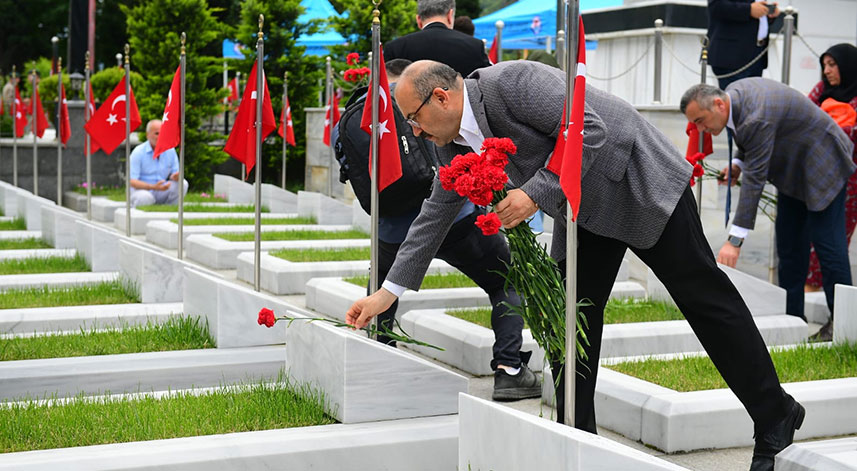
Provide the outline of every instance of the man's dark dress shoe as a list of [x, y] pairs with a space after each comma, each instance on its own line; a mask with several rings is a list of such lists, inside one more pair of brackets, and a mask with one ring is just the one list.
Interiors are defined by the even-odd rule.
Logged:
[[765, 433], [757, 436], [755, 440], [755, 446], [750, 471], [774, 471], [774, 457], [793, 442], [795, 430], [800, 428], [805, 417], [805, 408], [795, 401], [786, 417]]

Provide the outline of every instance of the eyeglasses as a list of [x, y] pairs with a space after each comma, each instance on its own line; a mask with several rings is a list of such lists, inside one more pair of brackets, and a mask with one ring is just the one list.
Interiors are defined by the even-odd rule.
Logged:
[[[421, 103], [419, 107], [412, 113], [406, 117], [406, 122], [410, 125], [417, 128], [421, 128], [421, 126], [415, 119], [421, 108], [425, 106], [430, 100], [433, 95], [433, 89], [429, 94]], [[448, 87], [441, 87], [444, 91], [448, 91]]]

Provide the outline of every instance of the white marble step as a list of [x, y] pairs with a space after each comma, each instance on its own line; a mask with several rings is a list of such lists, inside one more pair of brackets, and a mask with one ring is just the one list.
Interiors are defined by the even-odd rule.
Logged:
[[22, 249], [20, 250], [4, 250], [0, 251], [0, 260], [21, 259], [33, 258], [60, 257], [70, 258], [75, 256], [77, 250], [71, 249]]
[[[209, 234], [197, 234], [188, 237], [185, 249], [187, 258], [208, 267], [216, 269], [235, 269], [237, 265], [237, 258], [240, 253], [254, 250], [254, 241], [240, 242], [228, 241]], [[362, 247], [369, 247], [370, 239], [337, 239], [335, 240], [304, 240], [282, 241], [261, 241], [261, 251], [268, 251], [285, 248], [296, 248], [300, 249], [317, 248]]]
[[775, 466], [776, 471], [816, 471], [820, 470], [837, 471], [857, 471], [857, 436], [844, 438], [793, 444], [777, 455]]
[[828, 308], [824, 291], [818, 291], [814, 292], [805, 293], [805, 298], [804, 313], [808, 322], [823, 324], [827, 322], [830, 316], [830, 311]]
[[181, 314], [183, 310], [183, 303], [166, 303], [144, 304], [125, 304], [52, 307], [0, 310], [0, 332], [18, 334], [37, 332], [65, 331], [83, 328], [144, 324], [149, 321], [160, 323], [172, 316]]
[[22, 239], [35, 238], [39, 239], [43, 236], [40, 230], [11, 230], [9, 231], [0, 231], [0, 239], [4, 240], [13, 239]]
[[27, 396], [37, 398], [55, 394], [60, 398], [78, 394], [91, 395], [106, 393], [126, 393], [213, 386], [275, 377], [285, 366], [285, 349], [282, 345], [244, 348], [192, 350], [46, 359], [0, 362], [0, 401], [17, 400]]
[[[146, 233], [146, 226], [150, 221], [159, 220], [167, 220], [178, 217], [178, 212], [166, 212], [142, 211], [132, 208], [130, 212], [131, 216], [131, 233], [135, 235], [141, 235]], [[247, 212], [184, 212], [183, 217], [188, 219], [199, 218], [223, 218], [246, 217], [252, 217], [255, 213]], [[123, 207], [115, 210], [113, 219], [114, 227], [120, 230], [125, 231], [126, 209]], [[296, 217], [296, 213], [263, 213], [262, 218], [279, 218]]]
[[118, 272], [102, 272], [98, 273], [86, 272], [74, 272], [70, 273], [34, 274], [12, 275], [4, 275], [0, 276], [0, 291], [4, 291], [14, 289], [20, 289], [46, 286], [44, 287], [59, 288], [77, 286], [88, 285], [117, 280], [119, 276]]
[[10, 222], [14, 220], [15, 218], [11, 216], [0, 216], [0, 222]]
[[[155, 220], [146, 224], [146, 239], [150, 242], [169, 249], [176, 249], [178, 240], [178, 224], [167, 220]], [[239, 233], [254, 232], [256, 227], [252, 224], [245, 225], [223, 225], [183, 226], [183, 233], [185, 244], [188, 237], [195, 234], [210, 234], [224, 232], [234, 232]], [[310, 230], [341, 231], [353, 229], [351, 225], [269, 225], [265, 224], [260, 226], [263, 232], [297, 230]]]

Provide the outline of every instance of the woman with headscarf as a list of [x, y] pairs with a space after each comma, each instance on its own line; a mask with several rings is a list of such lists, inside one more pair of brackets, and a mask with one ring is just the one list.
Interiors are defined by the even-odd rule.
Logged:
[[[857, 74], [857, 46], [845, 43], [831, 46], [820, 58], [822, 78], [809, 94], [809, 98], [828, 113], [840, 126], [857, 146]], [[849, 243], [857, 225], [857, 172], [848, 180], [846, 202], [846, 232]], [[811, 253], [809, 273], [806, 284], [808, 291], [815, 291], [822, 287], [822, 274], [814, 249]], [[832, 335], [832, 320], [828, 322], [819, 332], [819, 340], [828, 340]], [[854, 159], [857, 163], [857, 147], [855, 147]]]

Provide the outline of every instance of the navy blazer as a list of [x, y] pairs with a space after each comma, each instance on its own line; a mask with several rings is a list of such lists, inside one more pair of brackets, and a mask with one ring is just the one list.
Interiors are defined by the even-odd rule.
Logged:
[[490, 66], [482, 41], [459, 31], [447, 28], [442, 22], [434, 22], [427, 25], [420, 31], [411, 33], [388, 42], [384, 47], [384, 57], [387, 61], [398, 58], [414, 61], [423, 60], [432, 60], [443, 63], [451, 67], [465, 77], [478, 68]]
[[[761, 44], [757, 44], [759, 20], [750, 17], [750, 5], [755, 0], [708, 0], [708, 18], [709, 58], [708, 62], [710, 66], [731, 70], [736, 70], [748, 63], [766, 48], [769, 42], [767, 36]], [[763, 69], [767, 67], [767, 52], [760, 60]], [[768, 21], [766, 16], [761, 20]]]

